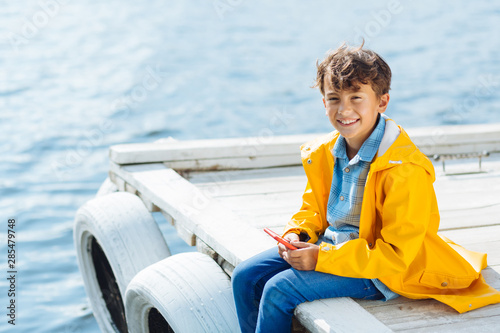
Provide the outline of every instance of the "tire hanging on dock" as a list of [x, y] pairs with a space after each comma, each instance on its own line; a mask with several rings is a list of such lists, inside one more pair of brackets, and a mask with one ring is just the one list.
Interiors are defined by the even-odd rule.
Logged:
[[86, 290], [93, 312], [102, 332], [128, 332], [125, 316], [124, 303], [125, 292], [129, 283], [136, 274], [144, 268], [169, 256], [170, 252], [158, 226], [152, 216], [138, 197], [129, 193], [117, 192], [98, 197], [88, 202], [78, 210], [75, 220], [74, 233], [74, 240], [77, 252], [78, 262]]
[[177, 254], [148, 267], [136, 275], [127, 288], [125, 303], [129, 331], [138, 333], [142, 332], [146, 333], [173, 332], [181, 333], [200, 332], [239, 332], [238, 324], [230, 280], [217, 263], [205, 254], [194, 252]]

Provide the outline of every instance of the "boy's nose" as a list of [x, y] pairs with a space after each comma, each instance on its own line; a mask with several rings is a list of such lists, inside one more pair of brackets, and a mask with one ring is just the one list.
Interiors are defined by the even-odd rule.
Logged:
[[338, 112], [341, 113], [347, 111], [350, 107], [350, 106], [348, 102], [341, 101], [339, 104]]

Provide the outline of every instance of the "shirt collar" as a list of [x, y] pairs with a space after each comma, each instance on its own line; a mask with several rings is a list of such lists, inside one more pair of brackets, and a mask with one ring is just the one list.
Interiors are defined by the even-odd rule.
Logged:
[[[348, 164], [354, 164], [361, 160], [367, 162], [371, 162], [377, 151], [380, 145], [383, 136], [385, 131], [385, 119], [379, 114], [376, 127], [368, 138], [363, 144], [357, 154]], [[347, 159], [346, 150], [346, 142], [344, 137], [339, 136], [332, 150], [332, 153], [334, 157], [342, 159]]]

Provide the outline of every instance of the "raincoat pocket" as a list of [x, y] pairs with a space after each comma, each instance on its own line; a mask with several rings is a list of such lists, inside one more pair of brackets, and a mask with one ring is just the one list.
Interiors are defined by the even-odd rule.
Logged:
[[475, 276], [469, 276], [461, 277], [446, 275], [446, 274], [424, 271], [421, 276], [419, 282], [423, 285], [430, 287], [441, 289], [461, 289], [469, 287], [476, 278]]

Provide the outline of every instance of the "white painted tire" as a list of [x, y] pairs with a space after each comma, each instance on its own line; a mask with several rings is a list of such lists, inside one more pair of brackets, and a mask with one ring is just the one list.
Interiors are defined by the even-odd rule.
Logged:
[[129, 193], [119, 192], [95, 198], [88, 202], [78, 210], [75, 220], [74, 231], [74, 240], [77, 252], [78, 262], [83, 279], [85, 288], [95, 317], [102, 332], [127, 332], [126, 321], [124, 311], [124, 298], [126, 289], [129, 283], [136, 274], [144, 268], [169, 256], [170, 252], [157, 224], [140, 199], [136, 196]]
[[150, 266], [137, 274], [127, 288], [125, 303], [128, 326], [130, 331], [136, 333], [142, 332], [146, 333], [159, 332], [194, 333], [208, 332], [212, 333], [239, 332], [239, 329], [230, 279], [210, 256], [196, 252], [177, 254]]
[[109, 177], [107, 177], [103, 183], [101, 185], [96, 195], [96, 197], [98, 197], [110, 194], [118, 191], [118, 187], [111, 181]]

